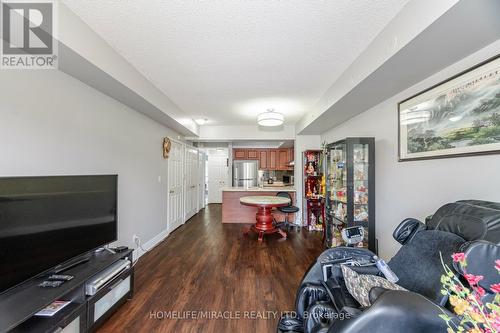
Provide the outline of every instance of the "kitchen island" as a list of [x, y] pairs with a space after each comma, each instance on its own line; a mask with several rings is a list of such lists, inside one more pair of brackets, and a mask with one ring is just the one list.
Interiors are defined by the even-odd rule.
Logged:
[[[295, 188], [288, 186], [274, 186], [270, 187], [254, 187], [250, 188], [234, 187], [227, 187], [222, 189], [222, 223], [234, 223], [251, 224], [255, 223], [256, 213], [255, 208], [246, 206], [240, 204], [240, 198], [247, 196], [274, 196], [279, 192], [288, 192], [292, 198], [292, 205], [295, 205]], [[284, 221], [285, 215], [278, 211], [273, 213], [278, 222]], [[291, 222], [295, 221], [295, 214], [289, 214], [289, 221]]]

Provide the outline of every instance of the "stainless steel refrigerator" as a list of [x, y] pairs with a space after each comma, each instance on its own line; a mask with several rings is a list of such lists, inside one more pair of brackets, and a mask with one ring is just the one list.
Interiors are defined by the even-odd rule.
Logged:
[[238, 187], [250, 188], [251, 187], [258, 187], [258, 176], [259, 162], [256, 160], [233, 160], [233, 186]]

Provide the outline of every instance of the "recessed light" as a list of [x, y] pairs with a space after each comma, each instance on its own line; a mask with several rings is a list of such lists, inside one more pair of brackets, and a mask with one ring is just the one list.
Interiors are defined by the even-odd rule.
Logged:
[[194, 120], [196, 121], [195, 122], [199, 125], [203, 125], [207, 123], [208, 121], [208, 119], [204, 118], [199, 118]]

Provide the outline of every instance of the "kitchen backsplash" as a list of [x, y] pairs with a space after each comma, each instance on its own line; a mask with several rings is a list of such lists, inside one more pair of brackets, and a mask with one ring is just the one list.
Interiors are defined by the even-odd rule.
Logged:
[[271, 178], [274, 180], [278, 181], [282, 181], [283, 180], [283, 176], [294, 176], [294, 172], [292, 171], [272, 171], [266, 170], [268, 171], [259, 171], [262, 172], [264, 181], [266, 181]]

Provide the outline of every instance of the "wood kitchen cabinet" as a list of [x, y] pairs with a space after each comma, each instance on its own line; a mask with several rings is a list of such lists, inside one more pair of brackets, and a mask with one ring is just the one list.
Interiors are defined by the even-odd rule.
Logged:
[[236, 159], [247, 159], [247, 150], [245, 149], [234, 149], [233, 152], [233, 158]]
[[273, 149], [252, 149], [247, 148], [243, 149], [233, 149], [233, 158], [236, 160], [259, 160], [259, 169], [266, 170], [293, 170], [293, 166], [289, 166], [289, 163], [294, 160], [294, 152], [293, 148]]
[[277, 156], [277, 151], [274, 149], [270, 149], [268, 152], [268, 170], [277, 170], [278, 163]]
[[259, 150], [258, 155], [259, 153], [259, 168], [262, 169], [268, 169], [268, 150], [266, 149], [261, 149], [263, 150]]
[[278, 152], [278, 165], [277, 169], [280, 170], [286, 170], [288, 169], [288, 165], [290, 161], [289, 158], [289, 149], [279, 149]]
[[247, 158], [250, 159], [258, 159], [259, 157], [259, 153], [257, 149], [248, 149], [247, 152]]

